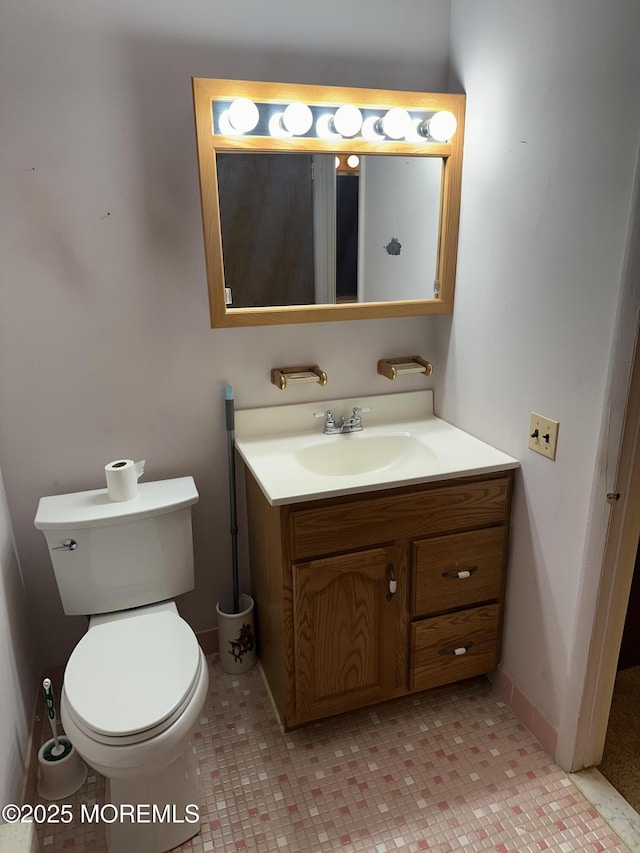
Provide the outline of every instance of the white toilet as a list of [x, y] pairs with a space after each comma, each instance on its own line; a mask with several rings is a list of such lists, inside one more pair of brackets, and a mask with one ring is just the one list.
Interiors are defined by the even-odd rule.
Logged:
[[199, 497], [192, 477], [140, 484], [137, 496], [129, 501], [111, 502], [105, 489], [41, 498], [34, 523], [45, 535], [65, 613], [90, 615], [89, 628], [68, 659], [61, 699], [61, 717], [64, 730], [84, 760], [109, 780], [106, 802], [115, 806], [102, 812], [110, 852], [162, 853], [183, 843], [199, 831], [199, 804], [194, 756], [190, 738], [204, 705], [208, 687], [208, 666], [191, 627], [179, 616], [173, 597], [194, 588], [194, 577], [191, 507]]

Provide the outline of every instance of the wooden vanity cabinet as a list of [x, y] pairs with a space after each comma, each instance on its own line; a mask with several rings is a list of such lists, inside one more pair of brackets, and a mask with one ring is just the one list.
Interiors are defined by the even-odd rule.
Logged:
[[509, 520], [513, 471], [272, 507], [249, 472], [246, 479], [252, 593], [256, 603], [256, 624], [259, 656], [272, 697], [285, 728], [493, 670], [499, 662]]

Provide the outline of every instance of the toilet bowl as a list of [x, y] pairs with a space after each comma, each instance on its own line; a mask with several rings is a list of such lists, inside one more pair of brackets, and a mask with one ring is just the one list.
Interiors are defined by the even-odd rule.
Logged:
[[157, 853], [171, 849], [199, 832], [199, 822], [184, 819], [197, 816], [200, 801], [197, 783], [197, 769], [190, 738], [201, 714], [208, 688], [208, 669], [206, 660], [190, 627], [179, 616], [175, 603], [171, 601], [91, 618], [89, 629], [73, 651], [66, 668], [61, 700], [61, 718], [66, 733], [85, 762], [108, 779], [107, 802], [116, 808], [154, 805], [160, 814], [167, 806], [174, 821], [138, 824], [133, 820], [116, 820], [108, 825], [111, 850]]
[[61, 717], [65, 731], [78, 751], [92, 767], [109, 778], [125, 777], [162, 768], [175, 759], [181, 752], [200, 716], [208, 688], [208, 672], [206, 660], [190, 627], [179, 615], [175, 603], [171, 601], [90, 619], [90, 628], [73, 651], [66, 668], [61, 700]]
[[85, 762], [107, 778], [105, 829], [108, 853], [162, 853], [180, 845], [199, 832], [199, 794], [196, 782], [198, 769], [190, 739], [204, 706], [208, 687], [207, 662], [189, 625], [179, 615], [173, 597], [194, 588], [194, 577], [191, 508], [199, 497], [192, 477], [141, 484], [136, 498], [121, 502], [111, 502], [105, 489], [41, 498], [34, 523], [45, 534], [65, 614], [89, 614], [89, 628], [71, 654], [65, 672], [61, 700], [61, 719], [67, 736]]

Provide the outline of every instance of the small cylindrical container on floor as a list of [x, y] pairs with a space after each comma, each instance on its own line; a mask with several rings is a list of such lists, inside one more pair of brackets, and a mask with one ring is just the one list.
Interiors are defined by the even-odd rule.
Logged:
[[49, 739], [43, 744], [38, 753], [39, 770], [38, 785], [38, 794], [46, 800], [56, 800], [65, 798], [73, 794], [84, 784], [87, 774], [87, 767], [67, 738], [61, 736], [58, 740], [58, 750], [54, 739]]
[[247, 672], [255, 665], [256, 657], [254, 621], [254, 602], [251, 596], [244, 594], [240, 594], [240, 611], [236, 613], [229, 613], [222, 610], [219, 601], [216, 607], [218, 622], [218, 634], [220, 659], [222, 667], [225, 672], [233, 674]]

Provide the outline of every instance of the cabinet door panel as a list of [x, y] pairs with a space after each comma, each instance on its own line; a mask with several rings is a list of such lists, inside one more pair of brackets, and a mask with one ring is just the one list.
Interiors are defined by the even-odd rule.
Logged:
[[[295, 675], [296, 681], [296, 714], [298, 723], [379, 701], [392, 695], [396, 689], [396, 656], [393, 651], [399, 643], [398, 624], [406, 607], [406, 589], [405, 574], [400, 548], [376, 549], [293, 565]], [[389, 583], [392, 571], [396, 579], [396, 593], [389, 598]]]
[[[498, 599], [501, 593], [503, 564], [505, 558], [506, 530], [503, 526], [424, 540], [412, 543], [412, 593], [411, 612], [413, 617], [426, 615]], [[461, 572], [463, 577], [455, 576]]]

